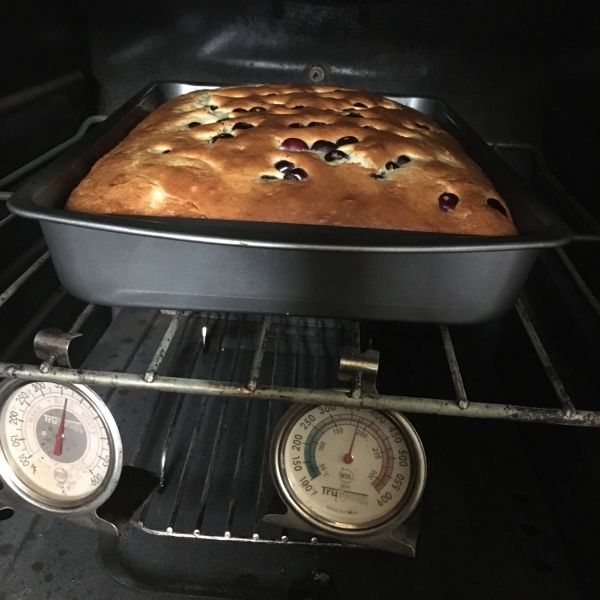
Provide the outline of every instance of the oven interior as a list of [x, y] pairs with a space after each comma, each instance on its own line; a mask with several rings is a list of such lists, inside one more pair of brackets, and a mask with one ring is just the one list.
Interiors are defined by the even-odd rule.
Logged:
[[[0, 362], [38, 365], [32, 340], [40, 329], [69, 330], [84, 310], [86, 318], [71, 348], [75, 368], [143, 374], [175, 316], [180, 321], [158, 374], [246, 384], [261, 340], [265, 342], [257, 385], [323, 390], [341, 386], [337, 377], [341, 348], [354, 342], [381, 352], [376, 389], [382, 394], [453, 401], [463, 392], [469, 403], [559, 409], [571, 403], [579, 411], [598, 411], [600, 350], [600, 207], [596, 177], [600, 64], [600, 8], [592, 2], [489, 2], [434, 0], [365, 3], [337, 0], [198, 3], [190, 2], [20, 2], [9, 0], [0, 7], [0, 263]], [[37, 223], [10, 215], [3, 202], [74, 137], [98, 123], [151, 81], [179, 81], [215, 83], [320, 82], [390, 94], [434, 96], [450, 104], [576, 235], [570, 246], [541, 252], [516, 306], [502, 317], [480, 325], [456, 326], [394, 322], [353, 322], [315, 317], [271, 316], [237, 313], [175, 314], [155, 309], [88, 306], [65, 291], [58, 280]], [[598, 598], [600, 555], [599, 545], [600, 441], [596, 428], [444, 414], [406, 413], [424, 442], [429, 474], [422, 502], [415, 559], [367, 549], [346, 548], [332, 540], [262, 523], [276, 498], [266, 458], [273, 429], [290, 404], [281, 401], [171, 393], [152, 389], [97, 388], [119, 425], [124, 447], [124, 463], [154, 472], [163, 480], [118, 538], [12, 506], [0, 507], [0, 598], [128, 598], [197, 596], [211, 598], [520, 598]], [[456, 367], [465, 390], [457, 389]]]

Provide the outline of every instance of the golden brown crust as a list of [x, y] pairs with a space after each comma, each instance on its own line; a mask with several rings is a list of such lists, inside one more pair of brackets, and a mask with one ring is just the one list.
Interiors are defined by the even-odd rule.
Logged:
[[[71, 195], [65, 208], [90, 213], [144, 215], [313, 224], [483, 235], [516, 235], [508, 209], [482, 171], [467, 155], [454, 138], [421, 113], [371, 93], [325, 86], [293, 85], [231, 87], [192, 92], [173, 99], [153, 111], [122, 142], [97, 162]], [[310, 148], [317, 139], [335, 142], [344, 136], [354, 136], [359, 142], [339, 147], [348, 157], [327, 163], [324, 152], [283, 150], [279, 147], [287, 138], [301, 138]], [[308, 179], [288, 181], [274, 165], [284, 159], [307, 172]], [[440, 195], [453, 194], [459, 199], [455, 208], [440, 209]], [[387, 169], [385, 165], [401, 156], [411, 159], [397, 168]], [[232, 129], [238, 123], [247, 123], [253, 127]], [[214, 138], [220, 134], [230, 134], [235, 137]], [[299, 122], [303, 127], [289, 127]]]

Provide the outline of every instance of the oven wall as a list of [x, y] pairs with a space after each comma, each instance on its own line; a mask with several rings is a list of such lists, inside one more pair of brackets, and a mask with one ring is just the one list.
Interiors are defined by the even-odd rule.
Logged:
[[592, 1], [576, 8], [579, 17], [569, 23], [556, 67], [555, 83], [552, 95], [553, 101], [545, 122], [541, 147], [552, 171], [586, 206], [600, 222], [600, 202], [598, 196], [598, 165], [600, 161], [600, 113], [598, 109], [600, 105], [600, 3]]
[[96, 95], [89, 69], [88, 37], [85, 16], [81, 13], [79, 3], [70, 0], [53, 2], [48, 0], [25, 2], [18, 0], [2, 0], [0, 7], [0, 189], [7, 189], [2, 182], [3, 177], [62, 142], [76, 132], [83, 119], [96, 108]]
[[574, 22], [584, 19], [585, 8], [560, 0], [541, 3], [510, 0], [501, 3], [476, 0], [412, 0], [361, 5], [349, 2], [302, 2], [291, 0], [244, 2], [229, 0], [210, 3], [148, 0], [141, 11], [138, 4], [127, 0], [116, 3], [96, 0], [89, 9], [92, 70], [100, 85], [100, 109], [109, 113], [150, 80], [165, 79], [218, 83], [308, 81], [311, 67], [321, 66], [326, 74], [323, 83], [364, 88], [374, 91], [437, 96], [444, 99], [469, 120], [473, 127], [489, 141], [540, 143], [544, 115], [548, 112], [556, 89], [555, 74]]

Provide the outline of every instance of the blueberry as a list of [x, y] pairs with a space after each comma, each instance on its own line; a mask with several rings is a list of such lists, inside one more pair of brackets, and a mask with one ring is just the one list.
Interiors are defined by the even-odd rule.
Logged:
[[296, 138], [286, 138], [281, 144], [280, 148], [293, 152], [300, 151], [309, 150], [308, 146], [303, 140]]
[[234, 130], [241, 129], [247, 129], [252, 128], [255, 126], [251, 124], [246, 122], [238, 122], [233, 125], [232, 129]]
[[500, 201], [494, 198], [488, 198], [487, 200], [487, 204], [494, 209], [502, 213], [504, 216], [508, 216], [507, 212], [505, 208], [500, 202]]
[[291, 162], [286, 160], [281, 160], [274, 164], [276, 169], [280, 171], [281, 172], [285, 172], [295, 167], [294, 163]]
[[410, 157], [409, 157], [406, 155], [400, 155], [396, 161], [397, 165], [400, 166], [406, 164], [411, 161]]
[[336, 161], [338, 160], [347, 159], [348, 155], [341, 151], [336, 149], [331, 151], [326, 154], [325, 153], [324, 159], [328, 162]]
[[326, 153], [336, 149], [336, 145], [332, 142], [325, 140], [318, 140], [312, 144], [311, 149], [313, 151]]
[[300, 128], [304, 127], [304, 125], [300, 123], [293, 123], [289, 125], [289, 127], [296, 128]]
[[218, 109], [218, 106], [214, 105], [210, 105], [209, 108], [214, 111]]
[[396, 163], [392, 161], [390, 161], [386, 163], [385, 167], [387, 170], [391, 170], [399, 168], [399, 165]]
[[459, 201], [459, 199], [455, 194], [446, 192], [440, 195], [438, 200], [439, 204], [439, 208], [445, 212], [455, 209]]
[[198, 122], [192, 122], [188, 124], [188, 128], [194, 128], [202, 125]]
[[247, 110], [243, 108], [236, 108], [235, 110], [234, 108], [232, 112], [247, 112]]
[[354, 103], [353, 106], [363, 108], [367, 108], [367, 106], [362, 103], [358, 102], [356, 103]]
[[285, 171], [284, 179], [289, 180], [293, 180], [298, 181], [303, 180], [308, 178], [308, 174], [304, 169], [300, 168], [296, 168]]
[[257, 106], [250, 109], [250, 112], [261, 112], [266, 111], [266, 108], [258, 106]]
[[306, 126], [311, 127], [316, 126], [325, 125], [325, 123], [321, 122], [311, 122]]
[[358, 139], [356, 137], [352, 136], [345, 136], [339, 139], [338, 139], [336, 143], [336, 147], [338, 147], [349, 144], [354, 144], [358, 143]]

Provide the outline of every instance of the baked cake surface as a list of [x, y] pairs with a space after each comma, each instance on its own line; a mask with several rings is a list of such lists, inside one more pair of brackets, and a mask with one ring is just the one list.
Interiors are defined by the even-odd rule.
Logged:
[[372, 93], [327, 86], [297, 85], [234, 86], [188, 93], [159, 106], [120, 143], [97, 162], [68, 199], [66, 209], [91, 213], [162, 216], [310, 224], [484, 235], [513, 235], [517, 233], [506, 205], [480, 168], [470, 159], [457, 141], [430, 119], [419, 112]]

